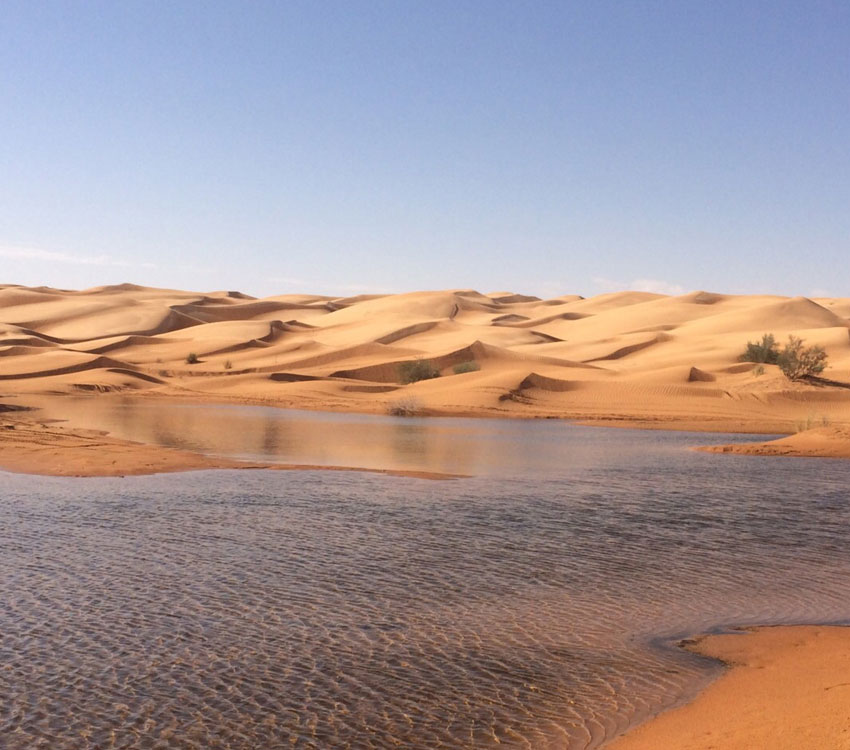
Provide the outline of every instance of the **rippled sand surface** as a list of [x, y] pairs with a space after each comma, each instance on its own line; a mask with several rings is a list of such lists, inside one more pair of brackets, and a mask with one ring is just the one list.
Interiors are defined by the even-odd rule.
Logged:
[[693, 436], [519, 423], [516, 443], [547, 442], [547, 468], [529, 477], [512, 472], [447, 483], [328, 472], [210, 472], [125, 479], [56, 479], [0, 474], [0, 746], [10, 750], [108, 748], [592, 748], [640, 718], [688, 695], [714, 674], [713, 664], [668, 646], [681, 635], [730, 624], [846, 620], [850, 615], [850, 551], [847, 546], [849, 469], [836, 462], [717, 457], [685, 451]]

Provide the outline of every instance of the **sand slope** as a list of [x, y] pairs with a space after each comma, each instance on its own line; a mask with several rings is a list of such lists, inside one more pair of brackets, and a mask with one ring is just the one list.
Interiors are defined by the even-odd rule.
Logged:
[[[566, 295], [546, 300], [506, 291], [483, 294], [470, 289], [347, 297], [287, 294], [259, 300], [236, 291], [190, 292], [123, 284], [78, 291], [0, 285], [0, 396], [128, 391], [229, 401], [246, 400], [303, 408], [384, 412], [403, 397], [421, 412], [519, 417], [558, 416], [620, 424], [793, 433], [801, 422], [850, 426], [850, 334], [850, 299], [818, 299], [729, 295], [698, 291], [676, 297], [632, 291], [587, 298]], [[821, 383], [791, 383], [772, 365], [760, 372], [736, 359], [747, 343], [770, 331], [782, 342], [792, 333], [827, 349], [831, 363]], [[418, 357], [433, 361], [442, 377], [409, 385], [400, 383], [399, 366]], [[455, 375], [457, 365], [471, 370]], [[200, 361], [187, 365], [190, 353]]]

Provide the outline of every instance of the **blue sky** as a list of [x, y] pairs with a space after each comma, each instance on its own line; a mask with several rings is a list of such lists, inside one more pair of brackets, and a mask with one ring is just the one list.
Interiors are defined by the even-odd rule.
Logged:
[[121, 281], [196, 289], [237, 289], [259, 295], [293, 292], [344, 294], [458, 287], [552, 295], [629, 288], [850, 295], [850, 4], [843, 2], [714, 2], [459, 0], [354, 0], [49, 2], [5, 0], [0, 9], [0, 282], [78, 288]]

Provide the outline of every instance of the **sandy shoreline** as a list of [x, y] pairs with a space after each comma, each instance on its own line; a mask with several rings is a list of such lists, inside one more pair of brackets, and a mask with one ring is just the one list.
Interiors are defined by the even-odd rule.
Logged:
[[760, 456], [838, 458], [850, 458], [850, 430], [842, 427], [818, 427], [772, 441], [716, 446], [702, 446], [695, 448], [701, 451], [715, 453]]
[[689, 650], [724, 661], [730, 668], [691, 702], [661, 714], [606, 745], [606, 750], [838, 750], [850, 748], [850, 628], [833, 626], [783, 626], [748, 629], [736, 634], [711, 635], [695, 639]]

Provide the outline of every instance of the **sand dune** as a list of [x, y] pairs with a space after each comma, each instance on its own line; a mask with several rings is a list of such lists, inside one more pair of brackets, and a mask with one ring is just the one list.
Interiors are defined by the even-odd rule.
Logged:
[[[117, 367], [128, 369], [127, 365], [120, 361], [103, 356], [94, 356], [68, 351], [52, 351], [45, 353], [24, 347], [25, 353], [16, 356], [3, 355], [3, 366], [0, 370], [0, 380], [17, 380], [39, 378]], [[7, 369], [7, 361], [11, 366]]]
[[[414, 399], [422, 413], [524, 417], [561, 416], [605, 423], [790, 433], [805, 419], [850, 426], [850, 303], [850, 299], [731, 295], [700, 291], [674, 296], [642, 292], [620, 292], [588, 298], [568, 294], [547, 300], [510, 291], [484, 293], [462, 290], [343, 297], [303, 294], [255, 298], [237, 291], [193, 292], [119, 284], [78, 291], [0, 285], [0, 395], [134, 390], [199, 399], [263, 401], [292, 407], [384, 412], [401, 396]], [[759, 369], [737, 360], [746, 343], [772, 331], [781, 342], [791, 333], [826, 348], [831, 363], [819, 382], [792, 383], [771, 364]], [[441, 377], [407, 385], [401, 384], [400, 366], [416, 359], [430, 360]], [[201, 361], [187, 363], [190, 353]]]

